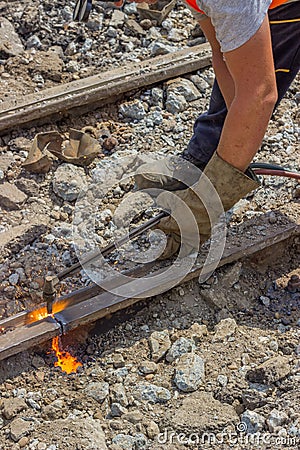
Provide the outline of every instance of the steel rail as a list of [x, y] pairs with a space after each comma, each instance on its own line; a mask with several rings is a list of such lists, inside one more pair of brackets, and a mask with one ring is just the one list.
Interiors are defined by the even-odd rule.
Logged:
[[121, 95], [166, 80], [199, 70], [211, 64], [211, 53], [209, 44], [205, 43], [194, 47], [176, 51], [170, 54], [155, 57], [141, 62], [127, 63], [125, 67], [121, 67], [96, 75], [40, 91], [26, 96], [21, 100], [3, 102], [0, 106], [0, 132], [5, 132], [16, 127], [38, 121], [56, 118], [58, 120], [71, 111], [80, 108], [81, 115], [84, 110], [89, 111], [102, 105], [114, 102]]
[[[115, 276], [103, 286], [107, 291], [97, 292], [98, 287], [85, 288], [58, 299], [62, 309], [51, 317], [36, 321], [30, 324], [26, 323], [26, 317], [29, 313], [19, 315], [0, 322], [0, 326], [6, 331], [0, 337], [0, 361], [64, 333], [86, 324], [94, 322], [99, 319], [125, 308], [141, 300], [141, 297], [147, 298], [166, 291], [170, 288], [199, 276], [204, 267], [206, 254], [199, 256], [193, 268], [183, 279], [178, 281], [175, 276], [169, 271], [159, 286], [153, 288], [150, 283], [145, 280], [145, 276], [151, 276], [151, 271], [155, 271], [155, 275], [164, 273], [165, 263], [152, 263], [132, 270], [131, 274], [137, 276], [144, 276], [143, 280], [139, 280], [139, 289], [131, 292], [131, 281], [125, 284], [122, 277]], [[236, 241], [236, 237], [232, 236], [227, 240], [226, 246], [218, 267], [251, 256], [296, 236], [300, 235], [299, 215], [287, 211], [278, 213], [276, 228], [268, 222], [268, 214], [260, 217], [254, 221], [250, 220], [242, 226], [242, 240]], [[264, 233], [260, 233], [262, 224], [265, 229]], [[124, 286], [128, 290], [124, 297]], [[123, 290], [118, 291], [119, 286]], [[209, 265], [206, 270], [210, 270]], [[11, 325], [7, 329], [6, 325]], [[122, 295], [117, 294], [121, 291]]]

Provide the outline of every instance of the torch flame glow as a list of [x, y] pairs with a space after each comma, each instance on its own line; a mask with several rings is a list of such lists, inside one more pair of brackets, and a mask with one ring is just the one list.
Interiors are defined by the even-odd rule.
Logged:
[[39, 321], [47, 317], [48, 316], [47, 312], [46, 307], [44, 307], [37, 310], [35, 310], [29, 313], [27, 318], [27, 322], [28, 324]]
[[66, 374], [76, 373], [77, 369], [82, 366], [82, 363], [78, 362], [76, 358], [71, 355], [71, 354], [65, 351], [61, 350], [60, 346], [59, 337], [54, 337], [52, 343], [52, 349], [55, 353], [57, 358], [57, 362], [55, 362], [55, 367], [61, 367], [62, 371], [68, 373]]
[[[30, 324], [44, 319], [49, 316], [48, 315], [46, 306], [37, 309], [30, 312], [29, 312], [26, 318], [26, 324]], [[53, 311], [52, 315], [53, 315], [63, 310], [68, 306], [68, 302], [65, 300], [60, 300], [53, 304]]]

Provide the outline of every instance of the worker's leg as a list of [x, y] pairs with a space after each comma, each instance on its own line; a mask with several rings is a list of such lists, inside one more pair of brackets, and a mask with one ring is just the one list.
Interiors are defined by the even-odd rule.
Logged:
[[273, 52], [274, 58], [277, 84], [278, 98], [276, 107], [281, 100], [299, 71], [300, 67], [300, 1], [287, 4], [269, 11], [269, 18], [271, 30]]
[[206, 164], [214, 153], [218, 145], [224, 122], [227, 114], [227, 110], [225, 102], [216, 80], [215, 81], [213, 87], [208, 111], [200, 115], [195, 122], [193, 135], [186, 150], [184, 151], [184, 155], [190, 155], [202, 164]]
[[[300, 2], [294, 2], [274, 9], [269, 11], [269, 17], [271, 29], [272, 43], [276, 74], [276, 78], [278, 94], [278, 100], [276, 106], [285, 94], [299, 70], [300, 66]], [[227, 112], [226, 105], [217, 83], [215, 81], [213, 88], [209, 108], [207, 112], [199, 116], [194, 125], [194, 132], [186, 151], [183, 153], [190, 155], [201, 163], [207, 163], [211, 157], [218, 145], [223, 125]]]

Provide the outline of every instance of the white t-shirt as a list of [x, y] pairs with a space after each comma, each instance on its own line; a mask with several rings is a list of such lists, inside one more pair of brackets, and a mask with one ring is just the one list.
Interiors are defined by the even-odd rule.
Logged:
[[211, 20], [216, 32], [216, 37], [220, 44], [223, 53], [237, 49], [249, 40], [259, 29], [263, 21], [272, 2], [271, 0], [197, 0], [197, 5]]

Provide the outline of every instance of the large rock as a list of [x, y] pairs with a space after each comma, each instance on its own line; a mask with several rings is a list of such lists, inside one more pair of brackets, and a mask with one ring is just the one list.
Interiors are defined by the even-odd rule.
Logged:
[[122, 201], [115, 211], [114, 216], [114, 222], [119, 228], [128, 226], [133, 220], [137, 215], [141, 214], [141, 212], [149, 208], [153, 205], [153, 198], [148, 194], [144, 192], [138, 192], [134, 193], [130, 193], [125, 196]]
[[25, 409], [27, 409], [27, 405], [23, 399], [19, 398], [14, 398], [12, 399], [4, 399], [2, 402], [2, 406], [3, 408], [2, 413], [4, 417], [8, 420], [14, 418], [17, 414]]
[[185, 110], [188, 106], [188, 102], [196, 100], [202, 96], [192, 81], [184, 78], [177, 78], [167, 82], [167, 94], [166, 107], [167, 111], [173, 114], [176, 114]]
[[283, 426], [284, 424], [288, 422], [289, 418], [287, 414], [285, 412], [277, 410], [278, 409], [273, 409], [270, 413], [267, 419], [267, 424], [270, 432], [275, 432], [276, 428], [279, 427]]
[[54, 192], [62, 198], [67, 201], [72, 201], [76, 200], [79, 194], [84, 188], [86, 185], [85, 179], [86, 180], [85, 172], [83, 168], [78, 167], [68, 164], [63, 164], [58, 167], [55, 173], [53, 181], [53, 188]]
[[235, 333], [237, 326], [237, 324], [235, 320], [230, 318], [228, 318], [221, 320], [215, 327], [215, 334], [213, 338], [213, 342], [222, 342], [227, 339]]
[[169, 362], [173, 362], [176, 359], [187, 353], [193, 352], [194, 351], [196, 347], [193, 341], [184, 337], [180, 337], [182, 338], [177, 339], [172, 345], [166, 356], [166, 360]]
[[259, 408], [263, 406], [267, 403], [267, 396], [265, 392], [261, 392], [257, 390], [253, 389], [247, 389], [249, 390], [244, 390], [242, 393], [242, 400], [245, 407], [249, 410], [253, 410], [257, 408]]
[[22, 43], [11, 22], [9, 22], [5, 17], [0, 17], [0, 54], [3, 59], [3, 57], [7, 58], [12, 56], [16, 56], [21, 54], [24, 50]]
[[27, 197], [23, 192], [18, 189], [15, 185], [7, 182], [0, 184], [0, 207], [3, 207], [12, 210], [20, 209], [18, 208], [26, 201]]
[[179, 403], [175, 410], [170, 411], [167, 415], [167, 419], [171, 426], [177, 431], [190, 433], [193, 432], [202, 433], [206, 431], [211, 431], [223, 429], [231, 424], [235, 424], [239, 422], [239, 418], [234, 408], [230, 405], [226, 404], [214, 399], [211, 393], [209, 393], [202, 391], [204, 392], [197, 392], [186, 396], [180, 405]]
[[84, 390], [85, 394], [90, 397], [91, 397], [100, 403], [102, 403], [109, 394], [109, 384], [105, 382], [92, 382], [88, 384]]
[[188, 103], [183, 95], [176, 94], [175, 92], [169, 92], [167, 96], [166, 105], [165, 105], [168, 112], [175, 115], [176, 114], [183, 111], [188, 107]]
[[171, 343], [168, 330], [163, 330], [165, 331], [156, 331], [152, 333], [149, 339], [149, 343], [151, 352], [152, 359], [155, 363], [162, 359], [167, 352], [171, 346]]
[[34, 196], [34, 197], [38, 196], [40, 187], [38, 183], [36, 183], [33, 179], [21, 178], [17, 180], [16, 181], [15, 183], [17, 187], [18, 188], [30, 197]]
[[29, 64], [29, 70], [32, 75], [41, 75], [45, 79], [49, 79], [57, 82], [61, 81], [63, 65], [63, 61], [60, 57], [55, 51], [50, 50], [45, 52], [43, 51], [37, 51], [33, 62]]
[[182, 356], [179, 360], [175, 370], [174, 382], [179, 390], [186, 392], [192, 392], [198, 389], [198, 387], [202, 384], [204, 377], [204, 360], [199, 356], [193, 353], [187, 353]]
[[4, 249], [8, 249], [12, 250], [16, 252], [25, 246], [32, 243], [36, 239], [47, 231], [47, 225], [49, 218], [45, 216], [39, 216], [33, 219], [32, 223], [28, 224], [22, 224], [11, 228], [5, 231], [0, 233], [0, 256]]
[[124, 386], [120, 383], [116, 383], [111, 387], [110, 391], [111, 401], [114, 403], [119, 403], [121, 406], [126, 407], [128, 404], [128, 400], [126, 394], [126, 392]]
[[62, 417], [64, 410], [64, 403], [62, 400], [58, 399], [47, 405], [45, 406], [42, 411], [42, 417], [47, 420], [54, 420], [59, 419]]
[[135, 440], [133, 436], [120, 433], [113, 438], [112, 441], [113, 444], [117, 445], [117, 448], [121, 450], [133, 450], [135, 446]]
[[150, 46], [149, 48], [151, 53], [151, 56], [157, 56], [175, 52], [176, 51], [176, 47], [174, 47], [158, 41], [154, 41]]
[[110, 26], [115, 28], [119, 28], [120, 27], [124, 24], [126, 16], [123, 12], [117, 9], [116, 8], [113, 12], [110, 22]]
[[21, 418], [17, 418], [11, 423], [10, 428], [10, 434], [12, 439], [16, 442], [17, 442], [23, 437], [27, 435], [32, 431], [33, 427], [33, 423], [27, 420], [25, 420]]
[[152, 361], [144, 361], [140, 364], [139, 369], [139, 370], [142, 374], [147, 375], [156, 373], [158, 369], [158, 365]]
[[247, 379], [252, 382], [257, 383], [267, 384], [271, 384], [284, 378], [290, 374], [291, 369], [288, 358], [280, 355], [271, 358], [255, 368], [248, 371], [247, 374]]
[[135, 120], [141, 120], [145, 117], [146, 113], [143, 104], [138, 100], [134, 100], [134, 101], [122, 104], [119, 109], [120, 114], [125, 118], [129, 118]]
[[158, 386], [151, 384], [145, 384], [141, 383], [136, 386], [133, 392], [134, 398], [140, 401], [147, 401], [150, 403], [165, 403], [171, 399], [171, 394], [169, 390], [163, 387]]
[[12, 153], [10, 153], [6, 154], [0, 155], [0, 169], [4, 172], [6, 172], [11, 166], [14, 162], [14, 159]]
[[253, 434], [259, 432], [263, 430], [265, 425], [265, 418], [261, 415], [253, 411], [246, 410], [242, 415], [241, 418], [241, 424], [243, 424], [243, 431], [248, 434]]

